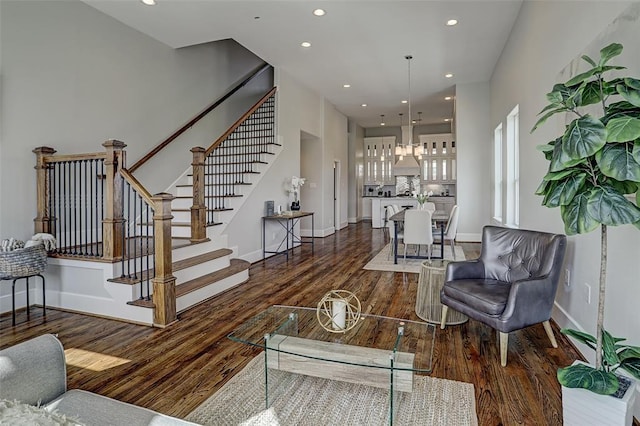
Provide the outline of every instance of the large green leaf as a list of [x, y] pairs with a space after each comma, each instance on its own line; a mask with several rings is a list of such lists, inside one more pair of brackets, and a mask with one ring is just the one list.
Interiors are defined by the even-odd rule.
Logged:
[[577, 194], [573, 199], [570, 204], [561, 207], [561, 214], [565, 227], [565, 232], [569, 235], [588, 233], [597, 228], [601, 224], [589, 214], [587, 207], [590, 191]]
[[607, 136], [607, 142], [623, 142], [632, 141], [640, 137], [640, 119], [628, 116], [622, 116], [622, 117], [610, 119], [606, 124]]
[[592, 349], [596, 350], [596, 338], [590, 334], [576, 330], [563, 328], [560, 332], [577, 340], [582, 343], [588, 345]]
[[601, 66], [605, 65], [609, 60], [616, 56], [620, 55], [623, 49], [622, 45], [618, 43], [612, 43], [607, 46], [601, 49], [600, 52], [601, 57], [598, 65]]
[[543, 180], [539, 185], [535, 192], [535, 195], [539, 195], [541, 196], [546, 194], [547, 188], [549, 185], [549, 181], [547, 181]]
[[579, 102], [576, 97], [576, 106], [585, 106], [593, 104], [600, 102], [602, 98], [598, 81], [591, 81], [584, 86], [581, 90]]
[[602, 349], [603, 361], [606, 365], [610, 366], [614, 366], [620, 363], [620, 360], [616, 351], [616, 340], [610, 333], [603, 329], [603, 344]]
[[631, 194], [635, 193], [638, 189], [638, 184], [634, 182], [628, 181], [619, 181], [612, 178], [606, 179], [606, 184], [614, 188], [618, 192], [622, 194]]
[[[606, 111], [607, 115], [618, 113], [640, 112], [640, 107], [635, 106], [627, 101], [621, 101], [614, 103], [610, 104], [606, 107]], [[629, 115], [638, 116], [635, 114], [631, 114]]]
[[577, 85], [582, 83], [597, 74], [600, 70], [596, 67], [584, 72], [577, 75], [573, 77], [564, 84], [568, 87], [569, 87]]
[[632, 151], [632, 155], [635, 161], [639, 163], [640, 163], [640, 140], [636, 140], [634, 143]]
[[563, 137], [562, 150], [573, 159], [580, 159], [585, 158], [594, 154], [602, 148], [606, 143], [606, 129], [601, 121], [589, 115], [586, 115], [573, 121], [569, 126]]
[[585, 215], [588, 221], [594, 220], [599, 223], [610, 226], [617, 226], [625, 224], [631, 224], [640, 220], [640, 209], [628, 200], [621, 194], [609, 187], [598, 187], [591, 190], [587, 197], [586, 208], [584, 211], [580, 205], [579, 214]]
[[545, 114], [536, 122], [534, 126], [531, 130], [530, 132], [534, 132], [538, 127], [544, 123], [552, 116], [560, 112], [568, 111], [566, 110], [568, 109], [564, 107], [560, 107], [549, 111]]
[[554, 147], [554, 144], [549, 143], [547, 144], [537, 145], [536, 148], [536, 150], [543, 152], [548, 152], [553, 151]]
[[556, 181], [561, 180], [568, 176], [579, 172], [579, 170], [575, 169], [565, 169], [565, 170], [558, 172], [551, 172], [547, 173], [543, 179], [545, 180], [552, 181]]
[[625, 143], [623, 144], [607, 144], [595, 157], [602, 173], [619, 181], [627, 181], [640, 182], [640, 166], [632, 152], [630, 144]]
[[593, 59], [586, 55], [583, 55], [581, 58], [585, 61], [589, 63], [591, 66], [596, 67], [597, 65], [595, 61]]
[[586, 159], [573, 159], [568, 155], [564, 149], [560, 139], [558, 139], [555, 144], [553, 151], [549, 160], [550, 162], [550, 166], [549, 170], [552, 172], [558, 172], [570, 167], [583, 163]]
[[636, 90], [640, 90], [640, 80], [632, 78], [624, 78], [624, 84], [625, 84], [629, 87]]
[[557, 182], [557, 184], [549, 188], [543, 204], [548, 207], [556, 207], [570, 204], [573, 199], [583, 186], [586, 179], [586, 174], [583, 173], [579, 174], [575, 174], [562, 181]]
[[595, 369], [586, 365], [577, 364], [564, 368], [558, 369], [557, 376], [558, 380], [563, 386], [571, 388], [583, 388], [602, 395], [610, 395], [616, 392], [619, 386], [618, 378], [612, 373]]
[[619, 83], [616, 87], [617, 92], [628, 102], [637, 107], [640, 107], [640, 90], [631, 88], [627, 86]]
[[554, 91], [547, 93], [546, 96], [547, 100], [552, 104], [561, 104], [563, 101], [563, 96], [561, 92], [560, 91], [554, 90]]
[[621, 368], [628, 372], [638, 379], [640, 379], [640, 358], [631, 358], [629, 359], [625, 359], [622, 363], [620, 367]]

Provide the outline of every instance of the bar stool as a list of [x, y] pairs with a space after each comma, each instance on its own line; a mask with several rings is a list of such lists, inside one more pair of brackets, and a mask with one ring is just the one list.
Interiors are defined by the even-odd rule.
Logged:
[[46, 267], [47, 263], [47, 253], [43, 245], [37, 245], [7, 252], [0, 252], [0, 280], [12, 280], [12, 326], [16, 325], [15, 290], [16, 282], [21, 279], [25, 279], [27, 318], [30, 318], [29, 285], [29, 278], [38, 276], [42, 280], [43, 302], [42, 300], [43, 315], [46, 315], [45, 283], [45, 279], [42, 273]]

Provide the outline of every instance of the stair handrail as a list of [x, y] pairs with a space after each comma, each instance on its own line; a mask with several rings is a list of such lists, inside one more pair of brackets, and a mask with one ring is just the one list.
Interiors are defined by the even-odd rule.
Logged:
[[272, 66], [265, 62], [264, 63], [251, 72], [248, 76], [230, 90], [224, 95], [209, 106], [155, 147], [130, 167], [128, 169], [130, 173], [132, 173], [181, 135], [216, 108], [226, 100], [255, 78], [271, 67]]
[[208, 156], [214, 150], [225, 140], [250, 116], [267, 100], [274, 95], [277, 90], [277, 86], [275, 86], [271, 89], [259, 100], [244, 114], [234, 123], [229, 127], [225, 133], [224, 133], [205, 150], [204, 157]]
[[207, 225], [207, 205], [205, 201], [205, 164], [206, 160], [213, 152], [217, 148], [225, 141], [248, 119], [266, 103], [269, 99], [273, 98], [277, 90], [277, 86], [274, 86], [244, 114], [233, 124], [217, 139], [213, 142], [209, 148], [195, 147], [191, 149], [192, 154], [192, 158], [193, 204], [191, 208], [191, 242], [197, 242], [207, 239], [206, 231]]

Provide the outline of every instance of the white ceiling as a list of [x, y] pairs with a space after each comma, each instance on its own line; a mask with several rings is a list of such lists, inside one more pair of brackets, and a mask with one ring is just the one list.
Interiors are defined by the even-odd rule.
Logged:
[[[422, 111], [422, 124], [440, 123], [453, 116], [453, 102], [444, 100], [445, 95], [455, 95], [455, 84], [488, 81], [516, 19], [522, 0], [476, 0], [406, 1], [348, 0], [334, 1], [290, 0], [286, 1], [158, 0], [156, 6], [146, 6], [138, 0], [83, 0], [88, 4], [124, 23], [172, 47], [176, 48], [228, 38], [232, 38], [272, 65], [282, 69], [299, 81], [323, 96], [344, 114], [364, 127], [378, 127], [383, 113], [387, 125], [400, 125], [399, 113], [404, 113], [405, 125], [409, 107], [400, 101], [409, 98], [407, 54], [411, 54], [411, 81], [412, 115], [415, 120]], [[311, 12], [318, 7], [326, 9], [326, 16], [316, 17]], [[445, 25], [446, 20], [456, 18], [460, 24], [450, 27]], [[299, 46], [302, 41], [310, 41], [313, 47], [305, 49]], [[448, 71], [455, 75], [449, 79], [443, 77]], [[346, 83], [352, 84], [348, 90], [341, 86]]]

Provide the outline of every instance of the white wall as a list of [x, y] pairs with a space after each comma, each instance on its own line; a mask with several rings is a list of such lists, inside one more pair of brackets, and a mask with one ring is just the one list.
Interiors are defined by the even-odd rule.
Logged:
[[469, 83], [456, 85], [456, 135], [457, 157], [457, 201], [460, 212], [457, 239], [461, 241], [480, 241], [482, 227], [488, 223], [491, 191], [490, 183], [491, 161], [490, 138], [489, 113], [489, 83]]
[[[33, 234], [33, 219], [36, 215], [34, 156], [31, 149], [43, 145], [52, 147], [61, 154], [103, 151], [102, 142], [113, 137], [127, 143], [128, 164], [131, 164], [229, 89], [235, 81], [262, 61], [233, 41], [225, 41], [175, 50], [128, 27], [79, 1], [0, 1], [0, 37], [2, 60], [0, 72], [2, 86], [0, 142], [0, 237], [27, 238]], [[189, 140], [182, 150], [187, 161], [176, 161], [174, 156], [165, 159], [159, 174], [149, 174], [142, 182], [154, 186], [152, 193], [161, 190], [179, 174], [166, 171], [186, 169], [190, 163], [189, 148], [198, 144]]]
[[[528, 133], [537, 119], [537, 113], [547, 104], [545, 95], [558, 80], [561, 71], [596, 40], [596, 51], [612, 41], [620, 41], [627, 51], [636, 51], [640, 32], [637, 4], [634, 13], [627, 14], [612, 26], [614, 19], [628, 6], [629, 2], [524, 2], [517, 21], [492, 77], [491, 86], [491, 130], [504, 118], [516, 104], [520, 104], [520, 227], [555, 232], [564, 232], [559, 209], [550, 209], [541, 206], [541, 199], [533, 193], [547, 170], [548, 164], [535, 147], [556, 138], [559, 134], [557, 122], [550, 121], [533, 134]], [[630, 344], [640, 345], [640, 317], [637, 313], [637, 303], [640, 299], [640, 232], [632, 226], [609, 227], [609, 253], [605, 319], [605, 327], [616, 336], [628, 337]], [[563, 327], [580, 328], [594, 335], [597, 312], [597, 291], [600, 255], [599, 232], [569, 237], [566, 266], [571, 272], [571, 286], [561, 285], [558, 291], [554, 319]], [[640, 61], [626, 62], [632, 57], [624, 53], [612, 63], [629, 67], [628, 74], [637, 78], [640, 74]], [[591, 304], [587, 303], [583, 297], [584, 282], [591, 284]], [[623, 34], [616, 32], [614, 27], [622, 24], [629, 26], [633, 30]], [[593, 350], [583, 350], [586, 357], [593, 361]], [[640, 417], [640, 406], [634, 416]]]
[[[292, 175], [308, 178], [300, 193], [301, 210], [315, 212], [315, 237], [321, 237], [334, 232], [333, 219], [333, 162], [336, 158], [343, 163], [343, 170], [340, 184], [343, 200], [340, 221], [347, 222], [347, 119], [321, 96], [312, 91], [281, 69], [276, 69], [278, 137], [283, 146], [280, 154], [258, 184], [256, 189], [228, 225], [227, 232], [230, 246], [237, 247], [240, 256], [252, 262], [262, 258], [262, 238], [261, 217], [264, 211], [264, 200], [274, 200], [274, 204], [287, 210], [293, 198], [285, 191]], [[278, 224], [268, 224], [265, 245], [271, 247], [278, 244], [284, 235]], [[310, 234], [311, 220], [306, 217], [300, 224], [304, 236]]]

